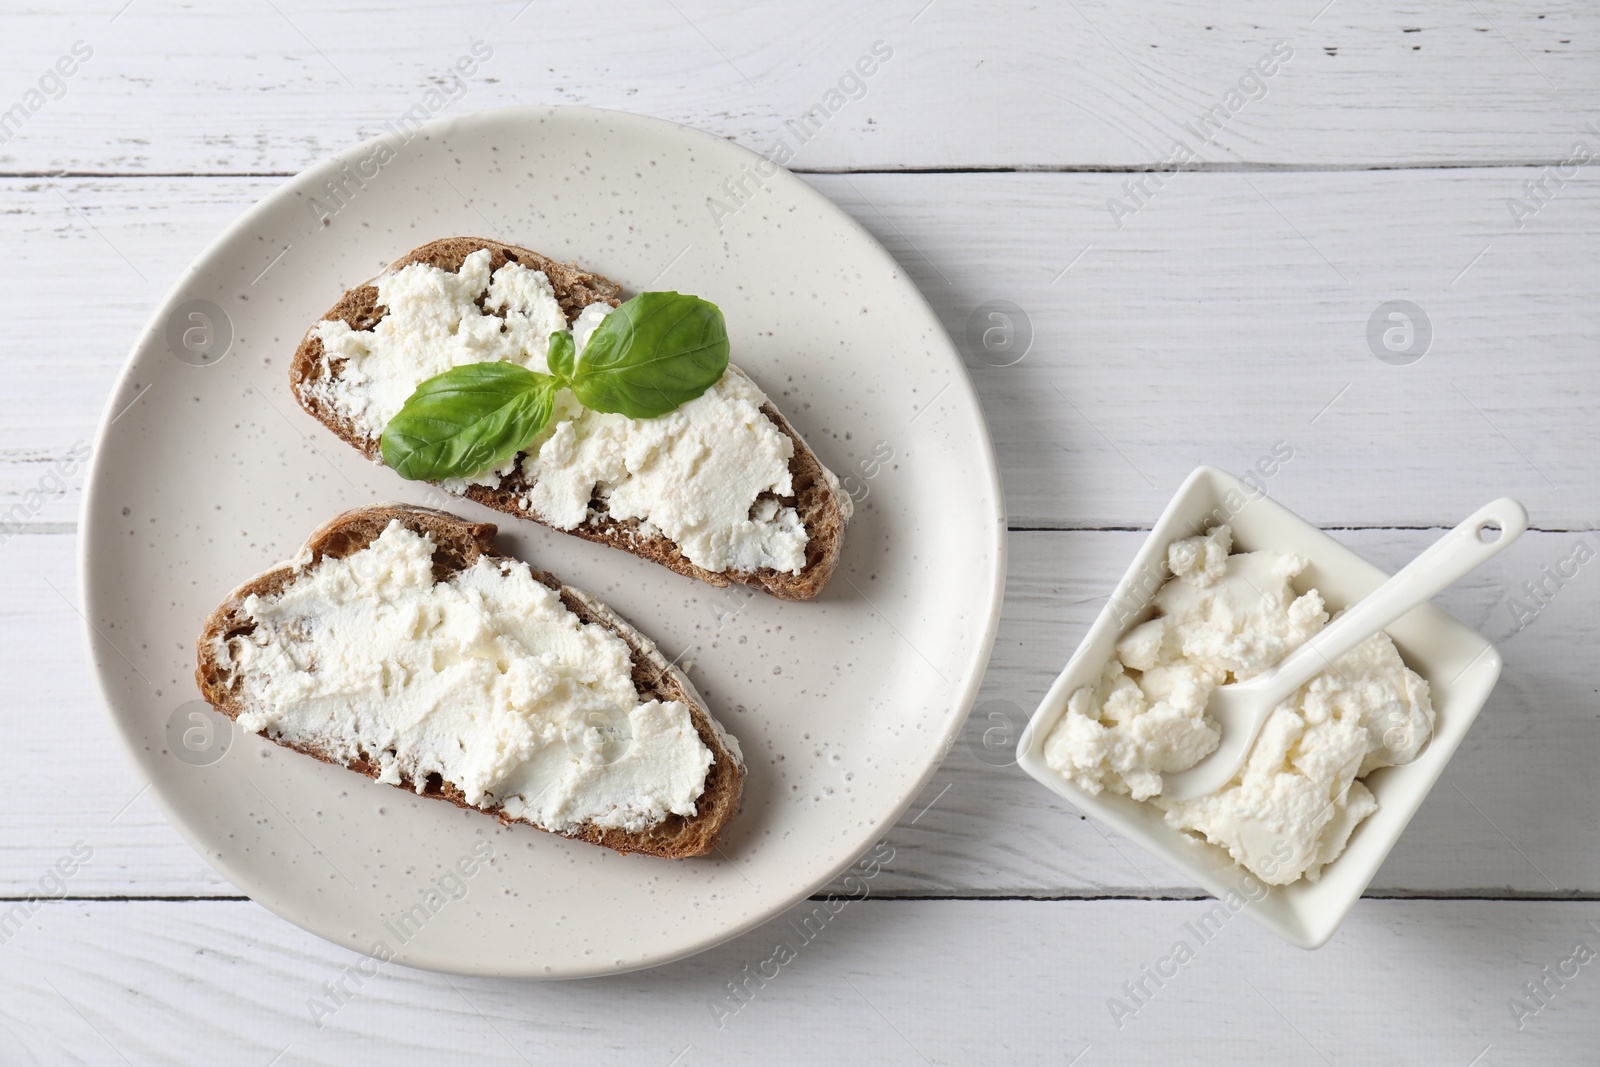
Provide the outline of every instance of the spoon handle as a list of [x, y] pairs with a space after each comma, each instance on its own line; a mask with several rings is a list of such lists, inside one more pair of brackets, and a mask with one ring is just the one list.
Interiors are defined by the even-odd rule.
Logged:
[[[1372, 593], [1347, 610], [1269, 672], [1241, 684], [1255, 690], [1270, 705], [1282, 701], [1353, 648], [1417, 606], [1427, 601], [1504, 549], [1527, 529], [1528, 516], [1522, 505], [1511, 498], [1500, 498], [1481, 508], [1429, 547]], [[1497, 539], [1485, 541], [1479, 532], [1497, 526], [1500, 531]]]

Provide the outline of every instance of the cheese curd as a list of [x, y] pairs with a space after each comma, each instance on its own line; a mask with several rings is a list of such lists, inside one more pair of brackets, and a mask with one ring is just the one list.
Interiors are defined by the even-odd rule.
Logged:
[[1411, 762], [1431, 735], [1434, 717], [1426, 681], [1405, 667], [1391, 639], [1381, 632], [1361, 644], [1274, 709], [1237, 777], [1216, 793], [1182, 803], [1161, 798], [1162, 775], [1190, 768], [1217, 747], [1221, 732], [1203, 713], [1213, 688], [1265, 672], [1321, 629], [1330, 617], [1317, 590], [1296, 594], [1291, 583], [1307, 566], [1303, 559], [1268, 551], [1232, 553], [1231, 528], [1223, 524], [1200, 536], [1176, 541], [1168, 547], [1167, 564], [1173, 576], [1154, 595], [1157, 616], [1128, 630], [1096, 683], [1076, 690], [1044, 747], [1047, 765], [1093, 795], [1107, 789], [1158, 805], [1172, 827], [1202, 835], [1270, 885], [1318, 879], [1325, 864], [1342, 852], [1354, 828], [1377, 807], [1360, 777], [1379, 767]]

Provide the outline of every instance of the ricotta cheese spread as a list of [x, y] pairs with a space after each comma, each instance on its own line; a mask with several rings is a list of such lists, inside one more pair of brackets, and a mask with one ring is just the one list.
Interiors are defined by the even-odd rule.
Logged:
[[354, 330], [340, 318], [322, 320], [314, 328], [328, 362], [345, 361], [337, 380], [325, 375], [317, 380], [316, 395], [369, 437], [378, 438], [420, 383], [463, 364], [501, 360], [543, 373], [550, 335], [569, 326], [546, 274], [511, 261], [490, 273], [490, 252], [486, 249], [468, 254], [457, 273], [426, 264], [411, 264], [375, 279], [379, 305], [388, 311], [372, 330]]
[[795, 508], [777, 500], [794, 492], [789, 469], [794, 443], [760, 409], [768, 400], [749, 378], [731, 366], [718, 384], [704, 394], [657, 418], [642, 420], [584, 409], [567, 389], [560, 392], [548, 430], [523, 454], [524, 504], [558, 529], [573, 529], [590, 517], [592, 498], [599, 495], [612, 519], [639, 519], [641, 535], [662, 534], [679, 546], [688, 560], [710, 571], [771, 569], [796, 575], [804, 569], [808, 534]]
[[431, 774], [457, 787], [474, 806], [503, 805], [504, 814], [565, 834], [589, 825], [637, 833], [673, 814], [693, 816], [714, 756], [695, 730], [689, 707], [680, 701], [641, 700], [633, 684], [629, 645], [601, 625], [583, 622], [523, 562], [484, 558], [442, 582], [433, 581], [433, 540], [394, 520], [370, 546], [343, 559], [325, 558], [298, 574], [279, 595], [248, 597], [242, 610], [256, 625], [252, 633], [232, 637], [218, 651], [219, 663], [253, 675], [252, 697], [237, 719], [242, 728], [312, 747], [344, 762], [362, 758], [378, 767], [380, 783], [410, 779], [421, 792]]
[[[501, 468], [442, 483], [458, 494], [472, 484], [497, 486], [521, 466], [523, 507], [558, 529], [571, 530], [595, 517], [595, 500], [617, 521], [637, 520], [642, 536], [662, 535], [676, 544], [689, 561], [712, 572], [770, 569], [794, 575], [804, 570], [808, 535], [796, 509], [780, 501], [794, 492], [789, 469], [795, 443], [761, 411], [768, 399], [748, 377], [731, 365], [721, 380], [696, 399], [659, 418], [641, 420], [587, 410], [565, 388], [559, 392], [548, 425], [526, 450]], [[371, 331], [355, 330], [338, 318], [322, 321], [314, 328], [329, 363], [344, 361], [337, 380], [325, 373], [310, 391], [371, 438], [377, 438], [421, 382], [462, 364], [500, 359], [544, 373], [550, 334], [569, 327], [545, 273], [509, 262], [491, 274], [488, 250], [467, 255], [458, 273], [414, 263], [374, 281], [387, 314]], [[584, 308], [570, 327], [578, 354], [612, 308], [599, 302]]]
[[1366, 640], [1272, 711], [1238, 776], [1218, 792], [1181, 803], [1161, 798], [1162, 775], [1188, 769], [1216, 748], [1221, 731], [1203, 714], [1213, 688], [1265, 672], [1321, 629], [1330, 617], [1316, 589], [1297, 595], [1290, 582], [1308, 566], [1304, 559], [1269, 551], [1232, 553], [1231, 528], [1223, 524], [1200, 536], [1173, 541], [1166, 554], [1171, 577], [1153, 597], [1158, 615], [1125, 633], [1097, 682], [1074, 692], [1045, 745], [1047, 765], [1093, 795], [1106, 789], [1156, 804], [1170, 827], [1201, 835], [1270, 885], [1319, 879], [1323, 866], [1341, 854], [1354, 828], [1377, 808], [1375, 799], [1359, 779], [1375, 768], [1411, 762], [1431, 735], [1434, 718], [1427, 683], [1404, 665], [1391, 639], [1382, 632]]

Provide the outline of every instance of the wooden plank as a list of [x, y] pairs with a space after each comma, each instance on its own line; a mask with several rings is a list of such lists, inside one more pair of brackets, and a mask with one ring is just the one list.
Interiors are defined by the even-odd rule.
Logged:
[[[866, 223], [918, 280], [955, 338], [967, 342], [969, 364], [1001, 459], [1011, 523], [1022, 526], [1149, 526], [1188, 471], [1206, 462], [1243, 475], [1285, 443], [1295, 456], [1272, 476], [1272, 492], [1320, 525], [1429, 525], [1463, 516], [1494, 495], [1523, 497], [1539, 526], [1592, 528], [1600, 520], [1592, 455], [1600, 445], [1600, 376], [1595, 373], [1600, 310], [1588, 296], [1596, 279], [1590, 249], [1600, 229], [1600, 184], [1571, 184], [1520, 232], [1509, 226], [1504, 200], [1519, 191], [1518, 171], [1484, 170], [1347, 174], [1194, 174], [1175, 177], [1118, 230], [1103, 207], [1126, 180], [1114, 175], [923, 176], [914, 183], [886, 176], [818, 177], [817, 186]], [[1432, 344], [1419, 361], [1397, 366], [1376, 356], [1368, 325], [1388, 301], [1412, 300], [1431, 324]], [[1033, 344], [1020, 361], [1010, 352], [974, 354], [968, 333], [982, 334], [986, 303], [1010, 299]]]
[[[736, 1062], [807, 1063], [1190, 1063], [1202, 1047], [1208, 1062], [1523, 1064], [1588, 1063], [1600, 1001], [1599, 963], [1566, 964], [1569, 976], [1519, 1028], [1507, 1002], [1572, 956], [1575, 943], [1600, 943], [1592, 903], [1363, 902], [1329, 946], [1311, 955], [1286, 946], [1238, 915], [1204, 902], [880, 902], [869, 897], [827, 908], [812, 902], [745, 937], [675, 965], [615, 978], [545, 985], [439, 976], [377, 962], [317, 940], [247, 903], [61, 903], [45, 905], [0, 952], [0, 976], [8, 992], [0, 1027], [0, 1049], [7, 1063], [322, 1064], [397, 1062], [703, 1064]], [[1193, 951], [1180, 964], [1172, 952], [1180, 940]], [[1205, 939], [1193, 932], [1211, 911]]]
[[[1600, 809], [1600, 783], [1587, 766], [1600, 729], [1595, 712], [1600, 666], [1590, 652], [1600, 611], [1600, 578], [1584, 568], [1519, 632], [1510, 599], [1545, 566], [1568, 556], [1576, 535], [1533, 532], [1439, 601], [1501, 644], [1507, 665], [1499, 688], [1447, 773], [1377, 878], [1372, 892], [1383, 894], [1600, 894], [1600, 829], [1593, 821], [1554, 815]], [[897, 854], [875, 891], [895, 895], [1173, 895], [1198, 890], [1127, 842], [1080, 817], [1009, 764], [1015, 736], [1133, 556], [1142, 534], [1125, 532], [1023, 532], [1011, 537], [1011, 570], [1001, 629], [977, 708], [937, 775], [887, 837]], [[12, 777], [0, 807], [0, 897], [23, 894], [62, 852], [81, 839], [96, 856], [72, 881], [73, 895], [203, 895], [235, 893], [178, 837], [127, 766], [99, 709], [86, 668], [75, 607], [75, 536], [29, 534], [0, 546], [0, 629], [9, 634], [0, 663], [10, 685]], [[1353, 531], [1339, 536], [1391, 570], [1410, 558], [1435, 535], [1426, 531]], [[122, 649], [138, 663], [169, 654], [142, 645]], [[1552, 790], [1529, 788], [1529, 782], [1552, 782]], [[173, 693], [175, 708], [191, 694]]]
[[[812, 181], [875, 232], [907, 268], [962, 347], [989, 300], [1012, 300], [1033, 340], [1021, 362], [987, 352], [967, 358], [1000, 453], [1012, 524], [1030, 527], [1149, 526], [1183, 476], [1203, 461], [1245, 473], [1282, 440], [1295, 455], [1271, 480], [1274, 494], [1321, 525], [1432, 525], [1467, 513], [1489, 494], [1511, 492], [1525, 499], [1539, 527], [1594, 528], [1600, 397], [1592, 248], [1600, 232], [1600, 186], [1584, 177], [1566, 186], [1517, 232], [1504, 206], [1533, 170], [1485, 169], [1397, 173], [1179, 175], [1118, 231], [1104, 206], [1128, 177], [1098, 174], [813, 176]], [[205, 243], [275, 179], [0, 180], [0, 237], [31, 254], [6, 287], [10, 387], [0, 399], [0, 517], [23, 503], [27, 522], [71, 522], [81, 473], [60, 494], [49, 479], [91, 435], [126, 349], [164, 290]], [[1388, 299], [1414, 300], [1431, 320], [1434, 340], [1425, 358], [1404, 367], [1379, 360], [1368, 346], [1368, 319]], [[93, 314], [64, 328], [59, 299], [90, 275], [101, 295]]]
[[[439, 115], [539, 101], [641, 110], [710, 130], [763, 152], [784, 141], [797, 166], [823, 169], [992, 166], [1141, 167], [1163, 163], [1181, 138], [1205, 162], [1327, 165], [1556, 160], [1565, 158], [1600, 83], [1598, 13], [1578, 0], [1538, 7], [1338, 4], [1285, 8], [1260, 0], [1229, 8], [1227, 14], [1184, 0], [1127, 7], [1108, 3], [959, 5], [918, 0], [867, 13], [846, 2], [776, 11], [717, 0], [662, 5], [635, 0], [607, 8], [605, 35], [597, 40], [592, 10], [571, 0], [528, 7], [525, 0], [503, 0], [465, 15], [453, 5], [362, 2], [337, 6], [283, 3], [209, 14], [145, 3], [92, 14], [58, 2], [15, 14], [0, 57], [12, 76], [0, 109], [20, 104], [30, 113], [0, 150], [6, 172], [291, 172], [382, 129], [413, 107]], [[48, 72], [78, 42], [93, 54], [59, 83]], [[458, 82], [451, 69], [477, 39], [493, 53]], [[826, 110], [804, 139], [791, 131], [820, 103]], [[874, 73], [858, 83], [849, 79], [864, 56]], [[1242, 84], [1259, 61], [1272, 76]], [[1199, 127], [1200, 116], [1215, 108], [1217, 130]]]

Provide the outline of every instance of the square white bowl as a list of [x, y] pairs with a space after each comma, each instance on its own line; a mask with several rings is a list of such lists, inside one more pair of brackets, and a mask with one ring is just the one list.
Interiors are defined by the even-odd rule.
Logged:
[[1494, 688], [1503, 663], [1498, 652], [1483, 636], [1431, 603], [1414, 609], [1387, 628], [1405, 662], [1428, 682], [1436, 717], [1433, 737], [1413, 763], [1377, 770], [1362, 779], [1378, 802], [1377, 810], [1356, 828], [1345, 851], [1324, 869], [1320, 880], [1270, 888], [1233, 862], [1224, 849], [1166, 825], [1162, 812], [1151, 804], [1106, 791], [1094, 797], [1047, 766], [1043, 746], [1076, 689], [1093, 683], [1114, 654], [1117, 639], [1132, 626], [1153, 616], [1151, 597], [1169, 575], [1164, 563], [1167, 544], [1226, 521], [1232, 525], [1235, 551], [1273, 550], [1301, 556], [1311, 563], [1293, 583], [1300, 593], [1313, 586], [1323, 594], [1331, 613], [1360, 600], [1387, 579], [1388, 574], [1257, 489], [1218, 469], [1201, 466], [1183, 482], [1077, 650], [1032, 717], [1019, 743], [1018, 763], [1028, 774], [1073, 804], [1076, 808], [1139, 844], [1220, 899], [1294, 945], [1312, 950], [1326, 943], [1355, 904], [1433, 786]]

